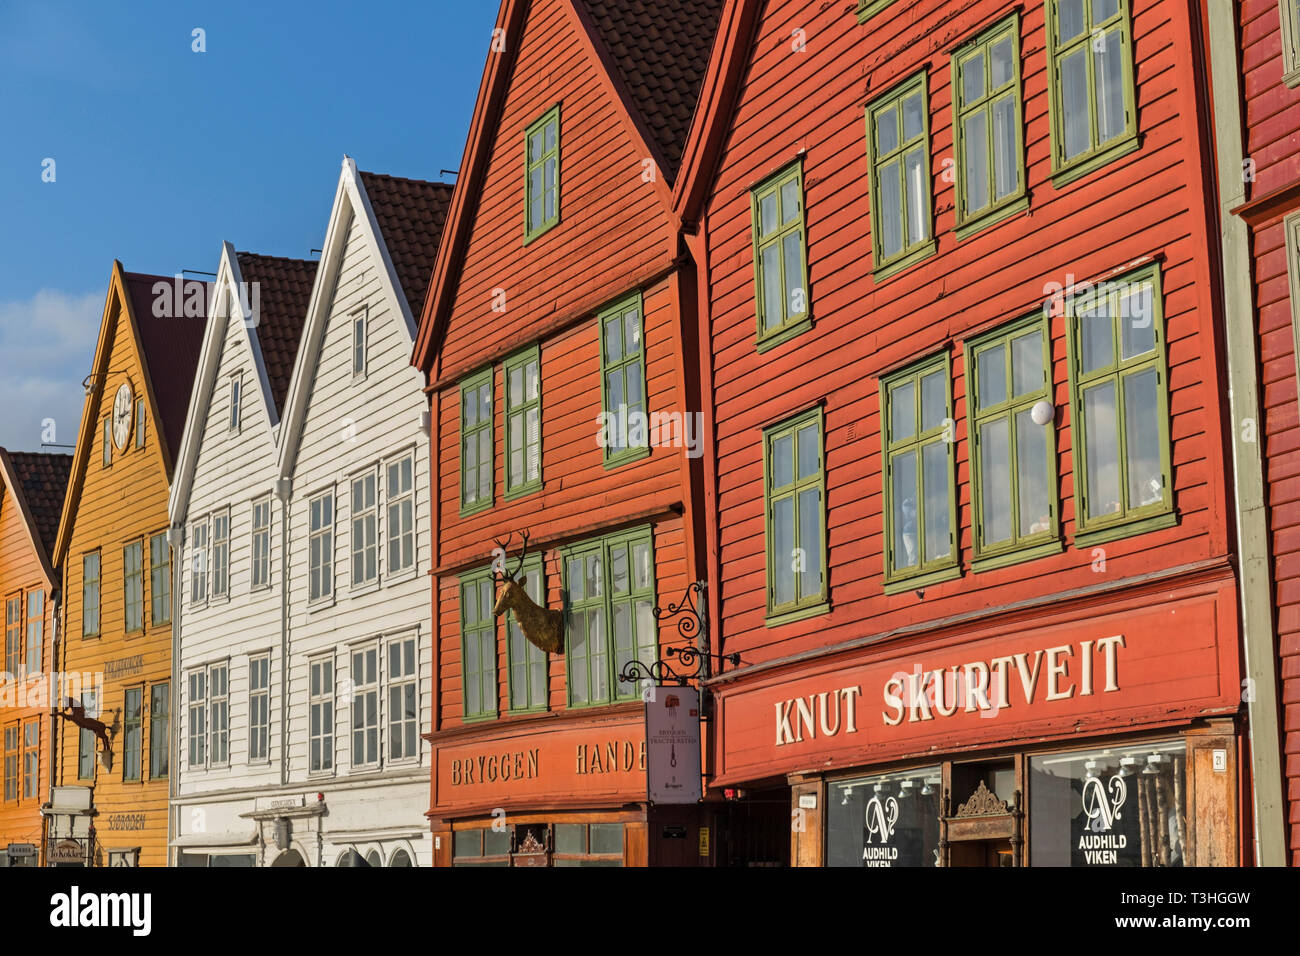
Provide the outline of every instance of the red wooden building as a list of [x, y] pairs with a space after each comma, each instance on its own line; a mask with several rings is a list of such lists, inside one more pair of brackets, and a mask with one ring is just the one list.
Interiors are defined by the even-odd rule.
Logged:
[[[437, 865], [637, 865], [698, 860], [695, 815], [647, 810], [642, 689], [616, 679], [627, 660], [654, 661], [661, 653], [653, 607], [678, 598], [702, 573], [699, 541], [700, 437], [689, 412], [700, 407], [693, 379], [697, 281], [670, 208], [672, 191], [721, 1], [504, 0], [412, 359], [427, 375], [432, 421], [434, 686], [430, 817]], [[513, 612], [495, 617], [494, 544], [514, 537], [495, 569], [515, 572], [524, 531], [531, 537], [517, 580], [540, 606], [566, 609], [564, 651], [550, 655], [530, 644]]]
[[1176, 0], [862, 1], [855, 7], [804, 0], [727, 0], [673, 198], [699, 269], [708, 569], [715, 637], [741, 660], [708, 682], [717, 706], [710, 783], [755, 808], [778, 802], [796, 865], [1232, 865], [1251, 859], [1250, 760], [1243, 696], [1217, 278], [1219, 261], [1203, 30], [1195, 8]]
[[1217, 151], [1227, 347], [1225, 363], [1232, 403], [1238, 480], [1232, 509], [1239, 529], [1244, 645], [1255, 765], [1256, 843], [1261, 863], [1300, 865], [1300, 537], [1300, 411], [1297, 404], [1297, 343], [1300, 339], [1300, 5], [1294, 0], [1242, 0], [1229, 4], [1209, 3], [1206, 9]]

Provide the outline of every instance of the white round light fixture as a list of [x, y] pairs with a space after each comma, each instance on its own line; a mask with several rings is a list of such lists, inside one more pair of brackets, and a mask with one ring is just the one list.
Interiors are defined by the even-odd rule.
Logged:
[[1056, 410], [1054, 405], [1046, 400], [1042, 400], [1033, 405], [1030, 412], [1032, 421], [1036, 424], [1042, 426], [1046, 425], [1054, 419]]

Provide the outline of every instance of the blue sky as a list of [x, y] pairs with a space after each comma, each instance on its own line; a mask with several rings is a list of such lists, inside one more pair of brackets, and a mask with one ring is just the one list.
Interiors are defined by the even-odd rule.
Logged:
[[[215, 271], [223, 239], [242, 250], [302, 258], [322, 243], [342, 157], [351, 154], [362, 169], [431, 181], [458, 167], [497, 12], [496, 0], [259, 0], [133, 0], [120, 4], [72, 0], [0, 0], [0, 409], [0, 445], [13, 450], [40, 450], [43, 419], [54, 419], [58, 443], [75, 443], [82, 402], [81, 380], [89, 372], [112, 261], [117, 257], [129, 271], [173, 274], [183, 269]], [[206, 52], [193, 52], [195, 28], [204, 29]], [[42, 181], [46, 158], [54, 160], [54, 182]]]

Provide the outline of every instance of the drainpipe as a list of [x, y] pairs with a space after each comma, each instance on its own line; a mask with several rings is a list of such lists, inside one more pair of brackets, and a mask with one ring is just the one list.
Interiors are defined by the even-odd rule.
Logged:
[[279, 732], [280, 742], [280, 769], [281, 787], [288, 784], [288, 762], [287, 757], [288, 735], [289, 616], [289, 505], [291, 494], [291, 478], [278, 478], [273, 490], [281, 506], [281, 653], [280, 658], [281, 680]]
[[168, 716], [171, 754], [176, 756], [175, 766], [169, 766], [168, 781], [169, 797], [168, 804], [169, 864], [172, 859], [170, 844], [179, 834], [179, 815], [174, 812], [174, 802], [179, 793], [179, 778], [182, 764], [179, 733], [180, 723], [177, 704], [180, 700], [181, 662], [181, 597], [185, 535], [184, 525], [173, 525], [168, 528], [167, 538], [171, 553], [171, 567], [172, 587], [171, 600], [172, 652], [171, 681], [169, 689]]
[[1246, 696], [1253, 796], [1254, 858], [1257, 865], [1286, 866], [1287, 840], [1282, 804], [1280, 713], [1278, 703], [1269, 542], [1260, 441], [1243, 442], [1240, 424], [1248, 419], [1261, 424], [1257, 367], [1254, 294], [1247, 223], [1230, 211], [1246, 201], [1239, 59], [1237, 45], [1236, 4], [1210, 2], [1208, 27], [1222, 244], [1225, 341], [1232, 434], [1234, 505], [1239, 568], [1242, 639], [1246, 670], [1253, 692]]

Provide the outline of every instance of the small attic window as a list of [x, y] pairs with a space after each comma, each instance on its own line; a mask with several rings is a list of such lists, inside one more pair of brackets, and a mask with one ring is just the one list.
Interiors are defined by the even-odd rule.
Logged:
[[354, 378], [362, 377], [366, 374], [367, 354], [367, 321], [366, 312], [363, 310], [353, 315], [352, 373]]
[[112, 419], [107, 417], [103, 420], [102, 433], [102, 461], [103, 467], [110, 467], [112, 458], [111, 446], [112, 440], [111, 434], [112, 430]]
[[560, 107], [558, 103], [527, 128], [525, 141], [526, 153], [526, 173], [525, 246], [557, 224], [560, 218]]
[[230, 415], [228, 429], [232, 432], [238, 432], [240, 428], [241, 412], [241, 400], [242, 394], [240, 376], [236, 373], [230, 377]]
[[146, 431], [145, 418], [145, 403], [143, 398], [136, 400], [135, 415], [135, 448], [139, 449], [145, 446]]

